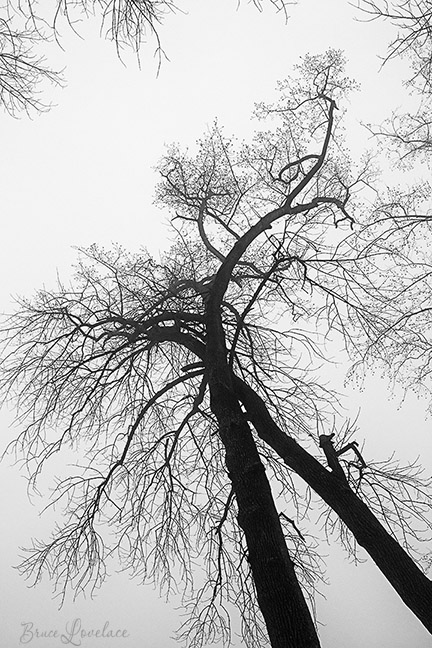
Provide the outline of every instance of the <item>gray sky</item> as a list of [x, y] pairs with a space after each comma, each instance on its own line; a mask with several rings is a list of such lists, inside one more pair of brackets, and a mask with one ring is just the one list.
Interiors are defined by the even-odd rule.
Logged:
[[[57, 272], [66, 279], [76, 254], [72, 246], [119, 243], [135, 251], [143, 244], [155, 253], [167, 246], [166, 216], [152, 205], [154, 185], [158, 178], [152, 169], [164, 150], [164, 145], [176, 141], [185, 145], [193, 143], [217, 116], [227, 132], [246, 138], [254, 129], [249, 117], [255, 101], [272, 98], [277, 79], [283, 79], [302, 54], [323, 52], [328, 46], [344, 49], [349, 59], [348, 73], [361, 83], [362, 91], [353, 95], [350, 110], [350, 141], [359, 148], [370, 144], [358, 121], [379, 122], [394, 108], [411, 101], [403, 92], [400, 78], [404, 70], [399, 62], [380, 71], [379, 54], [383, 54], [391, 32], [387, 26], [355, 22], [356, 10], [341, 0], [303, 0], [293, 9], [288, 23], [267, 3], [263, 14], [244, 1], [237, 11], [237, 0], [191, 0], [182, 4], [188, 13], [170, 17], [160, 32], [170, 61], [164, 63], [157, 79], [152, 46], [142, 51], [142, 68], [140, 72], [132, 55], [125, 56], [126, 67], [118, 60], [113, 46], [99, 38], [97, 27], [86, 22], [79, 28], [83, 41], [64, 28], [63, 52], [52, 48], [48, 52], [58, 69], [66, 65], [67, 88], [50, 93], [56, 104], [50, 113], [32, 119], [0, 116], [3, 237], [0, 296], [2, 310], [10, 310], [10, 294], [30, 295], [37, 287], [54, 285]], [[1, 470], [2, 572], [0, 645], [10, 648], [21, 646], [22, 623], [33, 623], [33, 629], [65, 631], [66, 625], [80, 618], [84, 629], [101, 628], [107, 620], [114, 629], [126, 629], [130, 637], [105, 643], [120, 648], [165, 648], [176, 645], [171, 637], [179, 622], [178, 599], [167, 605], [152, 588], [129, 580], [127, 574], [114, 573], [94, 600], [68, 601], [60, 611], [51, 597], [51, 585], [47, 580], [32, 590], [10, 566], [19, 562], [17, 546], [29, 544], [30, 537], [46, 537], [52, 516], [38, 517], [41, 501], [29, 504], [24, 477], [6, 461]], [[342, 551], [322, 544], [322, 553], [327, 556], [329, 585], [320, 588], [327, 599], [317, 598], [322, 645], [337, 648], [426, 648], [432, 645], [431, 638], [370, 562], [356, 566], [349, 564]], [[410, 397], [400, 409], [398, 398], [390, 400], [384, 386], [376, 379], [367, 383], [362, 394], [350, 387], [349, 404], [353, 412], [361, 405], [360, 440], [366, 439], [366, 456], [384, 459], [395, 450], [401, 459], [411, 460], [420, 454], [430, 473], [430, 421], [425, 421], [425, 402]], [[1, 417], [4, 445], [18, 430], [8, 430], [9, 417], [6, 411]], [[28, 645], [41, 648], [62, 646], [56, 639], [33, 639]], [[98, 647], [101, 639], [81, 643], [86, 648]]]

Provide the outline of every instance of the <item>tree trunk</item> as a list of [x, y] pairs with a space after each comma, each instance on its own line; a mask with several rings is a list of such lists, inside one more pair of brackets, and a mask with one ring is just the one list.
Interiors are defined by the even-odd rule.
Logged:
[[238, 505], [238, 522], [244, 532], [259, 606], [264, 617], [272, 648], [318, 648], [320, 644], [312, 618], [299, 584], [288, 551], [268, 480], [249, 427], [245, 420], [233, 391], [217, 383], [210, 386], [211, 407], [218, 420], [221, 438], [225, 448], [225, 459]]
[[253, 424], [260, 438], [273, 448], [289, 467], [299, 475], [339, 516], [353, 534], [357, 541], [368, 553], [405, 603], [432, 634], [432, 582], [427, 578], [397, 541], [390, 535], [364, 502], [350, 489], [346, 481], [342, 480], [323, 466], [293, 439], [285, 434], [273, 420], [260, 396], [240, 379], [234, 376], [235, 388], [239, 398], [245, 407], [249, 418]]
[[[283, 432], [274, 421], [261, 397], [239, 377], [233, 375], [225, 380], [227, 386], [231, 379], [235, 395], [246, 408], [248, 417], [260, 438], [276, 452], [292, 470], [296, 473], [335, 511], [353, 534], [357, 541], [368, 553], [405, 603], [428, 630], [432, 634], [432, 584], [397, 541], [390, 535], [364, 502], [341, 480], [329, 471], [293, 439]], [[201, 361], [206, 362], [206, 347], [200, 342], [187, 335], [178, 333], [174, 338], [171, 333], [169, 339], [179, 342], [192, 351]], [[212, 355], [217, 361], [222, 357], [226, 366], [225, 354], [219, 349]], [[212, 364], [206, 364], [210, 369]]]
[[238, 509], [238, 522], [244, 533], [259, 606], [265, 622], [272, 648], [319, 648], [320, 644], [312, 618], [299, 584], [288, 551], [268, 480], [248, 423], [245, 418], [235, 393], [232, 371], [228, 366], [224, 332], [221, 317], [221, 302], [229, 275], [224, 276], [226, 268], [223, 264], [207, 301], [205, 359], [210, 395], [210, 406], [218, 421], [220, 436], [225, 449], [225, 460], [236, 498]]

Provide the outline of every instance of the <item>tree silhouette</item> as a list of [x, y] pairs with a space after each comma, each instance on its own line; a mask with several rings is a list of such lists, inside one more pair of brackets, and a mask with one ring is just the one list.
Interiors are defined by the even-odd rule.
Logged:
[[[79, 34], [79, 26], [82, 20], [94, 18], [99, 21], [101, 35], [113, 42], [120, 57], [128, 49], [137, 55], [139, 63], [141, 50], [149, 41], [155, 44], [154, 54], [160, 71], [162, 61], [167, 57], [163, 47], [160, 32], [167, 16], [181, 11], [181, 5], [169, 0], [120, 0], [116, 2], [105, 0], [56, 0], [52, 6], [31, 0], [16, 3], [12, 0], [7, 0], [2, 7], [0, 18], [0, 103], [11, 115], [17, 115], [23, 110], [27, 112], [46, 110], [50, 105], [39, 99], [40, 87], [44, 80], [58, 85], [64, 81], [62, 75], [46, 66], [44, 57], [37, 53], [42, 44], [54, 40], [60, 44], [65, 26]], [[297, 3], [286, 0], [252, 0], [260, 12], [265, 4], [271, 5], [288, 19], [287, 6]]]
[[421, 83], [430, 86], [432, 79], [432, 69], [431, 65], [432, 57], [432, 30], [431, 26], [432, 12], [430, 5], [426, 0], [392, 0], [391, 2], [378, 0], [360, 0], [359, 5], [363, 12], [372, 20], [381, 19], [389, 21], [396, 27], [397, 31], [396, 35], [388, 46], [388, 51], [384, 61], [400, 57], [406, 57], [412, 63], [413, 75], [410, 81], [411, 84]]
[[46, 67], [42, 58], [37, 58], [32, 51], [35, 45], [40, 39], [39, 35], [34, 30], [18, 31], [13, 28], [11, 21], [0, 18], [0, 103], [13, 117], [24, 110], [28, 113], [32, 110], [45, 111], [49, 106], [38, 98], [38, 86], [45, 82], [58, 85], [62, 83], [61, 74], [50, 70]]
[[[338, 418], [338, 405], [331, 392], [319, 384], [314, 368], [326, 359], [326, 337], [342, 340], [350, 354], [378, 357], [404, 332], [399, 324], [408, 294], [425, 269], [412, 263], [404, 248], [402, 220], [380, 194], [372, 209], [367, 199], [378, 187], [377, 173], [369, 155], [354, 164], [344, 147], [341, 126], [345, 98], [354, 85], [345, 75], [343, 55], [332, 49], [322, 56], [305, 56], [291, 78], [280, 84], [278, 103], [257, 105], [258, 130], [251, 143], [236, 144], [216, 123], [197, 144], [194, 155], [172, 146], [161, 161], [157, 201], [170, 209], [176, 238], [172, 247], [158, 262], [145, 251], [133, 255], [119, 248], [108, 251], [93, 247], [82, 251], [72, 285], [39, 291], [33, 300], [23, 300], [3, 328], [2, 388], [17, 403], [22, 431], [14, 446], [25, 454], [34, 483], [49, 458], [66, 446], [83, 448], [87, 460], [58, 483], [53, 500], [65, 502], [66, 520], [46, 543], [36, 543], [20, 567], [37, 581], [46, 570], [63, 590], [69, 584], [77, 591], [103, 583], [107, 558], [115, 551], [125, 566], [146, 579], [159, 581], [168, 591], [174, 581], [181, 583], [189, 616], [179, 635], [195, 647], [220, 637], [230, 639], [230, 606], [237, 607], [246, 645], [261, 645], [268, 635], [272, 647], [320, 645], [307, 600], [320, 573], [313, 541], [302, 525], [315, 497], [321, 500], [326, 533], [334, 532], [351, 554], [361, 545], [423, 625], [432, 633], [432, 585], [410, 555], [429, 529], [430, 483], [416, 467], [372, 461], [353, 439], [354, 427]], [[201, 559], [205, 576], [194, 583], [193, 560]]]
[[375, 138], [376, 144], [391, 160], [392, 166], [406, 172], [414, 169], [415, 181], [408, 190], [398, 187], [386, 192], [375, 212], [377, 220], [382, 223], [387, 222], [391, 230], [394, 223], [398, 223], [398, 250], [409, 256], [411, 268], [407, 272], [416, 273], [416, 279], [401, 300], [399, 295], [399, 314], [394, 316], [390, 328], [394, 343], [387, 346], [383, 359], [390, 374], [403, 385], [406, 391], [416, 391], [431, 397], [430, 374], [432, 341], [430, 335], [431, 320], [429, 255], [425, 245], [429, 235], [431, 217], [429, 205], [430, 195], [428, 172], [430, 165], [432, 118], [430, 107], [432, 72], [431, 8], [429, 3], [419, 0], [384, 2], [362, 0], [360, 7], [372, 19], [379, 19], [391, 22], [398, 31], [389, 46], [384, 62], [400, 58], [410, 61], [412, 74], [404, 83], [408, 87], [415, 102], [408, 110], [399, 108], [380, 125], [368, 125], [369, 130]]

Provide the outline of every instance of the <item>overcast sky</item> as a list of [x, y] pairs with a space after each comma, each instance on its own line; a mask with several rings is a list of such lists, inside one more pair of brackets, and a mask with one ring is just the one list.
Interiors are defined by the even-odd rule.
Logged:
[[[192, 144], [217, 116], [227, 132], [246, 138], [254, 129], [249, 117], [255, 101], [272, 98], [277, 80], [285, 77], [302, 54], [323, 52], [329, 46], [346, 50], [349, 74], [359, 80], [362, 90], [351, 97], [349, 141], [358, 148], [371, 145], [359, 122], [381, 122], [395, 107], [411, 102], [402, 89], [403, 64], [393, 64], [380, 71], [380, 59], [391, 36], [390, 27], [356, 21], [360, 16], [349, 3], [338, 0], [300, 0], [287, 24], [267, 1], [262, 14], [245, 1], [237, 8], [237, 0], [192, 0], [180, 4], [186, 11], [169, 18], [160, 33], [168, 58], [157, 77], [152, 44], [142, 50], [142, 67], [139, 71], [133, 56], [125, 56], [125, 65], [118, 60], [113, 46], [99, 38], [97, 24], [83, 23], [79, 30], [83, 40], [64, 28], [62, 52], [54, 47], [48, 51], [53, 67], [66, 67], [67, 88], [48, 93], [56, 105], [45, 115], [15, 120], [3, 113], [0, 117], [0, 163], [2, 238], [0, 302], [3, 311], [10, 311], [10, 294], [30, 295], [37, 287], [54, 285], [57, 272], [66, 279], [76, 255], [73, 246], [120, 243], [135, 251], [143, 244], [156, 254], [168, 245], [166, 216], [152, 205], [156, 175], [153, 168], [171, 141]], [[0, 499], [4, 528], [2, 534], [1, 647], [18, 648], [25, 623], [33, 623], [33, 629], [63, 631], [78, 618], [85, 629], [101, 628], [107, 620], [112, 628], [126, 630], [128, 637], [103, 644], [120, 648], [167, 648], [176, 645], [171, 636], [179, 623], [178, 600], [166, 604], [153, 589], [114, 571], [95, 599], [69, 600], [59, 612], [48, 581], [31, 590], [11, 566], [19, 562], [17, 546], [28, 544], [31, 537], [46, 537], [52, 516], [38, 518], [41, 500], [28, 501], [24, 476], [7, 460], [2, 464]], [[371, 563], [351, 565], [343, 552], [322, 544], [322, 553], [327, 556], [329, 585], [321, 588], [325, 597], [317, 600], [323, 648], [426, 648], [432, 645], [431, 638]], [[385, 459], [394, 451], [407, 462], [420, 455], [430, 473], [430, 421], [425, 421], [425, 403], [410, 397], [401, 408], [398, 397], [392, 399], [375, 378], [361, 394], [349, 387], [349, 405], [354, 413], [361, 406], [359, 441], [366, 440], [366, 458]], [[19, 431], [7, 428], [11, 417], [4, 411], [2, 420], [3, 445]], [[28, 645], [43, 648], [61, 646], [57, 639], [33, 639]], [[81, 643], [86, 648], [102, 645], [101, 639]]]

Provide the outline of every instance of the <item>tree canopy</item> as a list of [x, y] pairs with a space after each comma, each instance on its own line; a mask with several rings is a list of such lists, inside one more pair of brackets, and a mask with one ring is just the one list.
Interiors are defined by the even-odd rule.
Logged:
[[[14, 446], [24, 452], [34, 481], [51, 455], [65, 447], [84, 448], [87, 459], [58, 483], [53, 499], [65, 504], [65, 520], [48, 541], [36, 544], [20, 567], [37, 581], [46, 570], [62, 589], [69, 584], [74, 590], [100, 586], [106, 575], [106, 562], [114, 553], [132, 573], [160, 582], [168, 591], [175, 581], [182, 584], [189, 617], [179, 634], [193, 646], [201, 646], [217, 638], [230, 639], [230, 608], [237, 608], [246, 645], [261, 645], [269, 634], [271, 646], [319, 646], [319, 639], [306, 601], [321, 574], [313, 535], [316, 524], [307, 521], [318, 501], [326, 534], [340, 540], [352, 556], [361, 545], [415, 615], [432, 632], [432, 585], [416, 562], [421, 540], [430, 533], [430, 483], [418, 466], [376, 461], [357, 445], [355, 425], [345, 421], [334, 393], [320, 380], [319, 365], [326, 362], [332, 345], [342, 343], [354, 362], [371, 363], [383, 359], [402, 366], [429, 343], [411, 323], [429, 314], [428, 309], [414, 307], [420, 291], [428, 290], [429, 266], [420, 242], [430, 214], [424, 209], [425, 187], [387, 191], [371, 153], [352, 161], [343, 139], [343, 123], [347, 96], [356, 86], [346, 75], [343, 53], [331, 49], [322, 56], [305, 55], [291, 77], [279, 84], [279, 100], [256, 105], [257, 132], [250, 142], [237, 142], [216, 122], [190, 152], [172, 145], [160, 162], [157, 200], [171, 211], [174, 246], [158, 260], [143, 250], [135, 255], [122, 249], [83, 248], [73, 281], [22, 300], [3, 328], [2, 389], [17, 403], [22, 431]], [[203, 574], [194, 579], [194, 560], [203, 565]]]
[[[113, 42], [119, 56], [128, 50], [135, 53], [140, 64], [142, 50], [148, 43], [153, 43], [158, 72], [164, 59], [168, 59], [160, 32], [167, 17], [183, 11], [182, 4], [166, 0], [122, 0], [115, 2], [104, 0], [58, 0], [42, 5], [34, 0], [15, 1], [7, 0], [1, 7], [0, 20], [0, 105], [14, 117], [24, 111], [31, 113], [44, 111], [50, 108], [50, 102], [43, 98], [47, 84], [62, 85], [65, 80], [63, 72], [52, 69], [43, 53], [46, 42], [56, 41], [62, 48], [62, 36], [67, 29], [72, 29], [79, 37], [81, 24], [84, 20], [95, 19], [100, 23], [100, 35]], [[253, 0], [253, 4], [261, 11], [264, 5], [272, 6], [286, 18], [288, 6], [293, 3], [283, 0]]]

